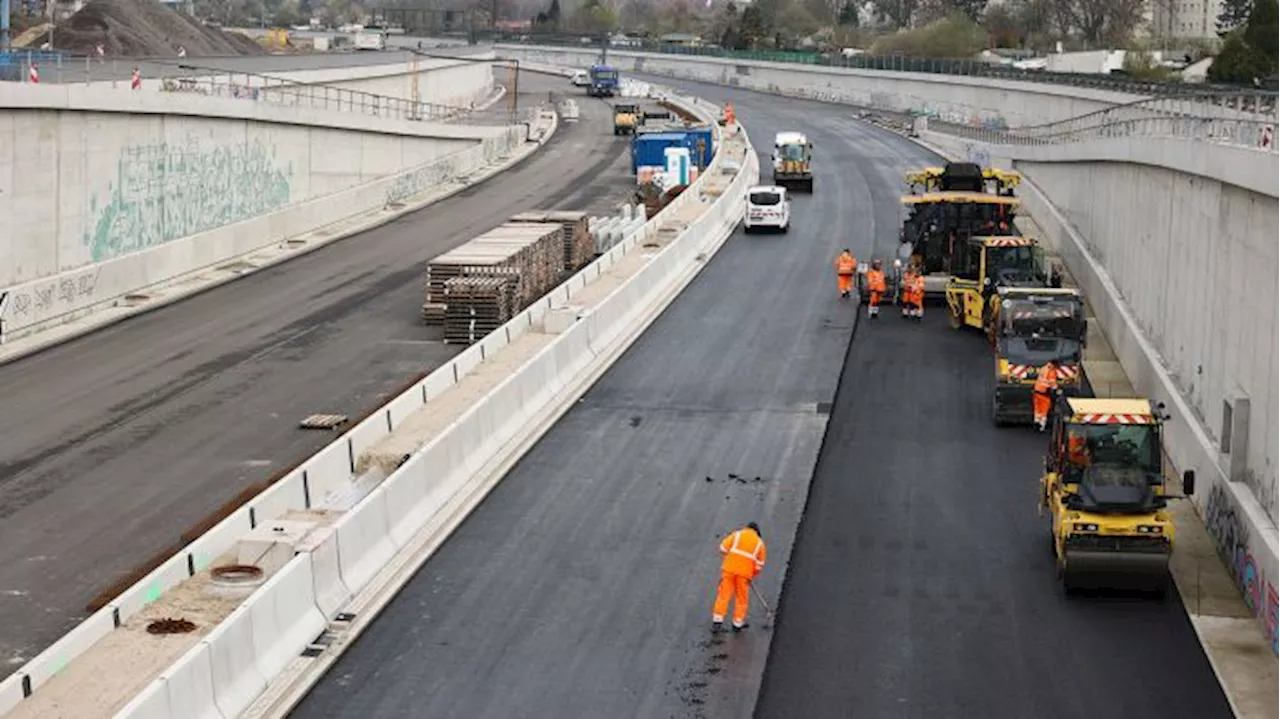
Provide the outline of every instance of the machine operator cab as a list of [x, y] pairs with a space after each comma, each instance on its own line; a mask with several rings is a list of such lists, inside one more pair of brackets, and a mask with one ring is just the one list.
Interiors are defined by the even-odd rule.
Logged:
[[[1049, 449], [1046, 455], [1041, 490], [1041, 507], [1050, 509], [1051, 532], [1058, 573], [1064, 589], [1069, 590], [1087, 583], [1099, 588], [1152, 588], [1163, 594], [1168, 586], [1168, 564], [1175, 538], [1173, 518], [1167, 510], [1168, 493], [1164, 475], [1161, 425], [1165, 418], [1162, 406], [1145, 399], [1057, 398]], [[1182, 475], [1185, 497], [1194, 493], [1195, 474], [1189, 470]]]
[[952, 327], [957, 329], [966, 326], [982, 329], [991, 335], [998, 289], [1002, 287], [1051, 287], [1056, 281], [1045, 269], [1044, 252], [1033, 239], [1014, 236], [978, 237], [970, 237], [953, 256], [952, 275], [947, 282], [945, 293]]
[[744, 231], [750, 235], [760, 229], [770, 229], [784, 233], [788, 232], [790, 220], [791, 202], [784, 187], [773, 185], [763, 185], [750, 187], [747, 194], [747, 204], [744, 222]]

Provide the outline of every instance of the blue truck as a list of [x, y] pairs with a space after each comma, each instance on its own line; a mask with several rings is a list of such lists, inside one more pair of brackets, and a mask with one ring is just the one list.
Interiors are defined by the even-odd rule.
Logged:
[[620, 87], [618, 70], [612, 66], [601, 64], [591, 65], [589, 71], [590, 83], [587, 88], [587, 95], [594, 97], [612, 97], [618, 92]]

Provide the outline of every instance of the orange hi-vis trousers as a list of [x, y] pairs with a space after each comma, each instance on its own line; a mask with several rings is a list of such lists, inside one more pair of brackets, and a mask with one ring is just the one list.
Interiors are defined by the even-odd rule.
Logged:
[[730, 599], [734, 599], [733, 625], [739, 627], [744, 626], [748, 611], [750, 582], [748, 577], [723, 572], [721, 577], [713, 610], [713, 622], [722, 623], [727, 612]]
[[843, 294], [851, 292], [853, 284], [853, 275], [849, 275], [837, 274], [839, 292]]

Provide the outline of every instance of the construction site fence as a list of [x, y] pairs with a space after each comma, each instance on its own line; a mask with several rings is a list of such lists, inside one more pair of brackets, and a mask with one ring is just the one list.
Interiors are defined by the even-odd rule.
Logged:
[[[1070, 73], [1023, 69], [971, 59], [919, 58], [900, 56], [879, 56], [780, 50], [736, 50], [714, 47], [692, 46], [632, 39], [624, 45], [612, 46], [608, 50], [624, 52], [634, 51], [736, 60], [799, 64], [824, 67], [968, 76], [1063, 85], [1139, 95], [1161, 95], [1193, 93], [1206, 89], [1242, 91], [1240, 87], [1165, 81], [1145, 80], [1126, 75], [1113, 74]], [[597, 36], [531, 33], [518, 35], [499, 35], [495, 41], [500, 43], [557, 46], [587, 49], [601, 46], [602, 40]]]
[[32, 83], [30, 71], [34, 66], [38, 71], [38, 82], [44, 84], [69, 84], [106, 85], [130, 89], [135, 70], [142, 84], [141, 89], [259, 102], [295, 107], [356, 113], [393, 119], [492, 125], [505, 125], [517, 120], [513, 112], [477, 112], [475, 105], [465, 107], [424, 102], [321, 84], [300, 82], [263, 74], [199, 66], [168, 58], [151, 60], [70, 55], [63, 53], [7, 53], [8, 64], [0, 64], [0, 80]]

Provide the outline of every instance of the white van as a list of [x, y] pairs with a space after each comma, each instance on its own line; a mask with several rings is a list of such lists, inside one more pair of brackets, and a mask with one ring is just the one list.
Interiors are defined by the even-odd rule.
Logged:
[[744, 223], [745, 232], [749, 234], [760, 228], [770, 228], [786, 233], [789, 229], [791, 204], [785, 188], [778, 186], [752, 186], [747, 193], [747, 204]]

